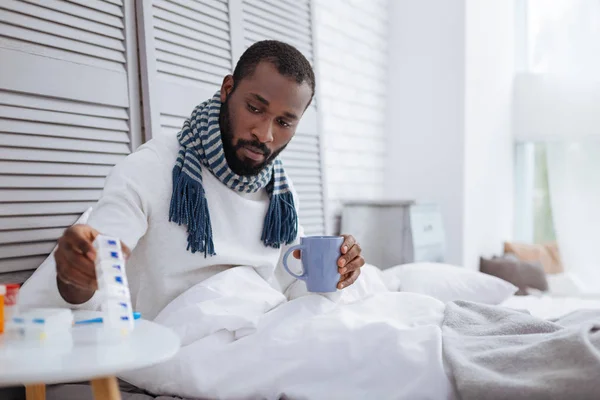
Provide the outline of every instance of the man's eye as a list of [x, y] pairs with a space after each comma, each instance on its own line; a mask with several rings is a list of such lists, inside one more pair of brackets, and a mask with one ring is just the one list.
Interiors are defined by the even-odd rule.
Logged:
[[291, 126], [290, 124], [285, 121], [281, 119], [279, 119], [278, 122], [282, 127], [287, 128]]
[[260, 111], [259, 109], [255, 107], [248, 103], [247, 106], [250, 111], [254, 113], [259, 113]]

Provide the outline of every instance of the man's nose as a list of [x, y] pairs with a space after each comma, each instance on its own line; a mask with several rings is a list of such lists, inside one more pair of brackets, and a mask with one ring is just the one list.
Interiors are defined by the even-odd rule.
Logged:
[[255, 127], [252, 133], [261, 143], [269, 143], [273, 141], [273, 133], [272, 122], [269, 118], [261, 124]]

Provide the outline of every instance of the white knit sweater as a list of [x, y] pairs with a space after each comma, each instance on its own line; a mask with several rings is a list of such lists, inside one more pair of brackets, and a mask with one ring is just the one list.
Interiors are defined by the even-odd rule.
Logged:
[[[175, 134], [152, 139], [115, 166], [107, 178], [102, 196], [89, 218], [88, 224], [104, 234], [120, 238], [133, 251], [126, 267], [134, 310], [141, 312], [144, 318], [153, 319], [169, 302], [189, 288], [223, 270], [237, 266], [253, 266], [273, 286], [283, 291], [295, 280], [280, 267], [282, 253], [288, 248], [276, 249], [265, 246], [260, 239], [264, 220], [269, 204], [269, 198], [265, 190], [252, 194], [239, 193], [231, 190], [204, 168], [203, 173], [203, 182], [210, 213], [216, 256], [205, 257], [201, 252], [193, 254], [187, 250], [187, 228], [168, 221], [168, 217], [172, 188], [172, 171], [179, 147]], [[65, 305], [54, 284], [45, 303], [52, 305]], [[96, 295], [91, 300], [76, 308], [93, 309], [98, 308]]]

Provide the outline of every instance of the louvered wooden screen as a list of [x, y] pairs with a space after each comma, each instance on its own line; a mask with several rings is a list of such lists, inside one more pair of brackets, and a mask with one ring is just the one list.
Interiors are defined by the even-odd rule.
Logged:
[[145, 69], [144, 94], [148, 104], [154, 104], [154, 110], [147, 109], [152, 134], [171, 134], [179, 131], [184, 121], [191, 113], [194, 107], [214, 94], [219, 88], [224, 77], [231, 72], [232, 64], [229, 16], [227, 3], [213, 0], [192, 1], [188, 0], [155, 0], [143, 3], [145, 47]]
[[[155, 0], [142, 3], [144, 48], [143, 68], [146, 123], [150, 125], [152, 134], [173, 134], [178, 131], [195, 106], [213, 95], [220, 87], [224, 77], [231, 73], [242, 51], [256, 41], [264, 39], [276, 39], [288, 42], [298, 48], [314, 65], [314, 59], [311, 2], [307, 0], [239, 0], [222, 1], [210, 0]], [[284, 164], [298, 192], [300, 200], [300, 222], [304, 227], [307, 234], [323, 234], [325, 230], [324, 194], [322, 172], [322, 161], [316, 100], [306, 112], [291, 144], [282, 154]]]
[[[315, 65], [312, 5], [309, 0], [143, 0], [1, 0], [0, 5], [0, 180], [0, 273], [36, 268], [53, 248], [62, 231], [100, 197], [105, 177], [113, 166], [141, 143], [141, 113], [147, 139], [158, 134], [175, 134], [196, 105], [213, 95], [247, 46], [260, 39], [280, 39], [295, 46]], [[300, 221], [309, 235], [325, 233], [323, 169], [316, 100], [306, 112], [295, 137], [282, 158], [299, 194], [301, 205]]]
[[35, 269], [51, 251], [62, 231], [99, 198], [105, 178], [111, 167], [140, 143], [140, 109], [130, 110], [130, 104], [139, 105], [135, 19], [132, 0], [116, 1], [2, 0], [0, 6], [0, 130], [0, 272]]
[[[285, 167], [292, 180], [300, 198], [300, 222], [304, 228], [307, 235], [321, 235], [325, 233], [324, 200], [322, 158], [316, 100], [316, 98], [306, 111], [298, 128], [296, 135], [281, 156]], [[256, 41], [268, 39], [280, 40], [289, 43], [301, 51], [314, 66], [314, 52], [311, 7], [311, 2], [307, 0], [242, 0], [241, 9], [244, 44], [246, 48]]]

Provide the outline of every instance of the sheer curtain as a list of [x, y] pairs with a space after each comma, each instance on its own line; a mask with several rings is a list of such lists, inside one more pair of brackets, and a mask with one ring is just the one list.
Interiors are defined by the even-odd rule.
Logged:
[[[564, 115], [560, 115], [553, 126], [560, 126], [546, 145], [550, 196], [556, 235], [566, 270], [574, 274], [587, 286], [589, 291], [600, 292], [600, 125], [596, 116], [600, 111], [600, 92], [595, 89], [599, 87], [600, 77], [600, 0], [529, 0], [529, 55], [530, 71], [535, 74], [542, 74], [564, 82], [571, 82], [572, 86], [555, 95], [563, 98], [555, 100], [561, 104]], [[564, 112], [574, 103], [573, 112]], [[546, 116], [551, 120], [558, 117]]]
[[566, 271], [575, 274], [580, 282], [587, 286], [587, 291], [600, 292], [600, 142], [588, 141], [575, 143], [555, 142], [547, 144], [547, 155], [550, 198], [557, 241], [559, 246]]

